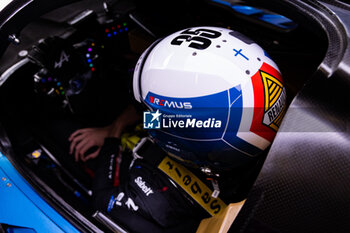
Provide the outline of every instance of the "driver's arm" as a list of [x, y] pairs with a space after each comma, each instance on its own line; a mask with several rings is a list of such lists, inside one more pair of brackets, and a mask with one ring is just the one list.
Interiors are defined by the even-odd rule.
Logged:
[[[70, 144], [70, 154], [74, 154], [76, 162], [80, 160], [84, 162], [97, 157], [103, 144], [105, 139], [109, 137], [119, 138], [126, 127], [133, 125], [140, 120], [140, 115], [134, 106], [130, 104], [116, 120], [112, 124], [105, 127], [95, 128], [86, 128], [80, 129], [72, 133], [69, 138]], [[98, 148], [90, 154], [86, 154], [87, 151], [94, 146]]]

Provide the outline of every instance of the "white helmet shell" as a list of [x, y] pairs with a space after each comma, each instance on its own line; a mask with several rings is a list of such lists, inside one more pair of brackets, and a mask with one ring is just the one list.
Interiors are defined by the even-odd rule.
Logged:
[[[216, 27], [195, 27], [182, 30], [157, 41], [142, 54], [135, 68], [133, 83], [134, 96], [138, 101], [146, 104], [151, 111], [160, 110], [163, 116], [175, 116], [170, 119], [162, 119], [164, 126], [170, 126], [166, 123], [184, 120], [184, 125], [191, 129], [176, 129], [176, 127], [164, 127], [158, 130], [149, 131], [167, 151], [182, 158], [205, 164], [209, 157], [218, 158], [212, 154], [224, 152], [224, 158], [220, 162], [231, 163], [229, 156], [239, 155], [253, 158], [270, 145], [277, 131], [285, 110], [286, 93], [278, 67], [268, 56], [264, 50], [252, 40], [237, 32], [229, 29]], [[209, 127], [204, 130], [193, 126], [193, 120], [202, 119], [202, 123], [210, 119]], [[177, 115], [186, 115], [188, 119], [175, 119]], [[213, 126], [220, 121], [220, 127]]]

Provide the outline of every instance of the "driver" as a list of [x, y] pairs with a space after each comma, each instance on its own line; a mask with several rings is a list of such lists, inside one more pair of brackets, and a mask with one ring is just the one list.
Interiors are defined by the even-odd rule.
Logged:
[[[177, 32], [153, 43], [141, 56], [136, 65], [133, 80], [133, 90], [135, 98], [143, 108], [143, 127], [148, 130], [149, 137], [143, 139], [133, 148], [128, 151], [122, 141], [121, 134], [126, 126], [136, 123], [140, 118], [135, 106], [131, 106], [109, 127], [102, 129], [81, 129], [71, 134], [71, 152], [76, 154], [76, 159], [86, 160], [98, 156], [93, 188], [95, 208], [105, 212], [132, 232], [195, 232], [201, 219], [219, 214], [223, 211], [228, 203], [243, 200], [256, 176], [268, 148], [275, 136], [284, 114], [286, 103], [286, 92], [278, 67], [256, 43], [237, 32], [228, 29], [215, 27], [195, 27]], [[99, 146], [98, 151], [85, 157], [83, 152], [91, 145]]]

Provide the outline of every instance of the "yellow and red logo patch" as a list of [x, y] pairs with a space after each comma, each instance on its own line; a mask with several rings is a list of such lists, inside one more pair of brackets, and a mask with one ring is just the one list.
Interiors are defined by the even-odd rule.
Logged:
[[281, 75], [278, 70], [267, 64], [264, 62], [260, 69], [256, 74], [252, 76], [252, 80], [254, 92], [254, 112], [252, 125], [250, 130], [256, 134], [266, 139], [271, 142], [273, 139], [279, 127], [285, 112], [286, 92]]

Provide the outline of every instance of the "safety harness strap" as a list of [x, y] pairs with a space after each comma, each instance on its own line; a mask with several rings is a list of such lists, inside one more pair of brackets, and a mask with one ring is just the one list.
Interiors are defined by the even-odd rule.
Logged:
[[158, 168], [162, 171], [187, 193], [194, 200], [208, 212], [212, 216], [216, 215], [220, 213], [225, 209], [227, 205], [219, 198], [213, 198], [212, 195], [213, 191], [195, 175], [189, 170], [180, 164], [166, 156], [164, 158], [158, 166]]
[[203, 182], [194, 174], [188, 169], [184, 166], [170, 158], [156, 145], [148, 138], [142, 138], [133, 149], [133, 154], [136, 159], [141, 158], [148, 163], [152, 165], [157, 167], [173, 181], [176, 185], [180, 187], [197, 203], [212, 216], [216, 215], [222, 212], [227, 206], [219, 197], [215, 198], [213, 196], [213, 191]]

